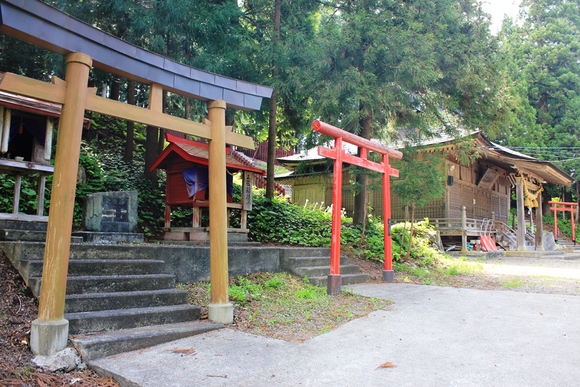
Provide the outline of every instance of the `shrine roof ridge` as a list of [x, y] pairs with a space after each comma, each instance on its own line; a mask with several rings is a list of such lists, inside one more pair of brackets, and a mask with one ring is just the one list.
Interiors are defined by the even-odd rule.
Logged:
[[225, 100], [228, 106], [246, 110], [259, 110], [263, 98], [269, 98], [272, 94], [272, 88], [215, 74], [187, 66], [124, 41], [83, 22], [49, 5], [36, 0], [0, 0], [0, 31], [45, 48], [65, 55], [72, 52], [81, 52], [92, 57], [97, 68], [144, 83], [156, 83], [162, 85], [167, 90], [201, 100]]

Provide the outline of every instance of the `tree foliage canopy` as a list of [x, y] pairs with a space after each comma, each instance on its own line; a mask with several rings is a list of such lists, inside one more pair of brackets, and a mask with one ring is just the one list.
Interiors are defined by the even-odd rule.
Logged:
[[512, 82], [513, 110], [516, 114], [516, 120], [497, 140], [543, 159], [551, 160], [568, 172], [573, 174], [580, 164], [576, 156], [580, 150], [580, 3], [576, 0], [527, 0], [522, 3], [525, 12], [523, 24], [505, 23], [503, 42], [504, 59], [510, 68], [509, 75]]

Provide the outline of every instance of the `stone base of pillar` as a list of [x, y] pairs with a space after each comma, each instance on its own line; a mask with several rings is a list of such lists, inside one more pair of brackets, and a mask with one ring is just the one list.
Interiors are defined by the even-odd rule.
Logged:
[[383, 276], [383, 281], [390, 283], [396, 282], [395, 281], [395, 277], [394, 270], [383, 270], [382, 274]]
[[30, 348], [35, 355], [45, 356], [49, 356], [66, 348], [67, 346], [69, 327], [69, 322], [65, 319], [54, 321], [42, 321], [37, 319], [31, 322]]
[[214, 322], [225, 324], [229, 324], [233, 323], [233, 311], [234, 309], [233, 304], [229, 303], [224, 304], [208, 304], [208, 319]]
[[327, 280], [327, 294], [330, 295], [337, 295], [341, 293], [342, 289], [342, 280], [341, 275], [337, 275], [329, 274]]

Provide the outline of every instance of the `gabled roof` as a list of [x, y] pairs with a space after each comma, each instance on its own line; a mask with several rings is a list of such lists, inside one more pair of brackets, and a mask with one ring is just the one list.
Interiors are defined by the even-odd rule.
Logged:
[[569, 187], [574, 181], [574, 179], [551, 162], [537, 159], [492, 142], [486, 138], [482, 133], [479, 133], [478, 141], [482, 141], [485, 146], [480, 146], [482, 153], [482, 158], [490, 161], [508, 171], [524, 173], [537, 177], [543, 182], [551, 183]]
[[[565, 186], [569, 186], [574, 182], [573, 178], [549, 161], [541, 160], [533, 157], [513, 150], [493, 142], [486, 138], [484, 134], [480, 131], [475, 131], [466, 135], [461, 139], [467, 139], [471, 138], [477, 142], [477, 146], [481, 153], [481, 158], [511, 173], [522, 173], [536, 178], [543, 183], [550, 183]], [[428, 143], [417, 146], [422, 149], [437, 148], [454, 145], [456, 140], [449, 137], [444, 137], [439, 141], [430, 140]]]
[[[540, 160], [492, 142], [485, 137], [481, 131], [475, 131], [465, 135], [462, 139], [467, 139], [471, 138], [477, 141], [477, 145], [482, 154], [482, 158], [496, 165], [509, 172], [516, 173], [523, 173], [537, 178], [542, 182], [552, 183], [565, 186], [569, 186], [573, 183], [574, 179], [549, 161]], [[306, 162], [310, 164], [322, 163], [325, 159], [317, 154], [317, 148], [312, 148], [294, 156], [278, 158], [278, 161], [293, 168], [301, 162]], [[438, 138], [433, 137], [426, 140], [415, 147], [426, 150], [454, 146], [457, 140], [447, 135], [443, 135]], [[356, 146], [353, 150], [349, 149], [348, 152], [356, 153]], [[292, 174], [287, 174], [283, 177], [290, 177]], [[283, 176], [277, 176], [278, 179]]]
[[[277, 158], [277, 161], [289, 167], [295, 167], [302, 162], [307, 162], [310, 164], [323, 164], [327, 158], [318, 154], [317, 147], [315, 147], [303, 151], [299, 153], [289, 156], [281, 157]], [[351, 154], [356, 155], [358, 147], [354, 145], [344, 141], [342, 147], [347, 153]], [[328, 147], [330, 143], [324, 145]]]
[[[168, 163], [176, 158], [180, 158], [190, 162], [202, 165], [208, 165], [209, 152], [208, 151], [208, 144], [185, 139], [166, 133], [166, 140], [170, 143], [155, 160], [150, 167], [151, 172], [156, 169], [166, 169]], [[252, 172], [264, 175], [265, 171], [259, 168], [251, 167], [243, 164], [235, 159], [231, 154], [231, 150], [228, 148], [224, 150], [226, 153], [226, 168], [235, 171], [245, 171]]]

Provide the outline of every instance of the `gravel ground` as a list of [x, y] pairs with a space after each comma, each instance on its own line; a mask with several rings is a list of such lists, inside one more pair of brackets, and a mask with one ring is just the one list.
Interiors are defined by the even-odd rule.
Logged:
[[580, 259], [576, 259], [570, 260], [546, 256], [541, 258], [523, 257], [505, 257], [489, 259], [484, 261], [480, 261], [483, 267], [482, 272], [476, 275], [489, 277], [498, 279], [501, 287], [508, 290], [517, 291], [541, 293], [561, 294], [580, 295]]
[[[502, 290], [535, 293], [580, 295], [580, 259], [565, 259], [547, 256], [540, 257], [507, 256], [487, 258], [483, 256], [477, 257], [455, 258], [459, 259], [466, 259], [467, 262], [479, 265], [481, 269], [469, 274], [452, 276], [434, 272], [426, 277], [418, 277], [408, 273], [395, 272], [395, 281], [399, 282], [489, 290]], [[351, 263], [361, 266], [361, 270], [370, 274], [370, 283], [382, 283], [382, 264], [372, 261], [367, 261], [351, 258]]]

